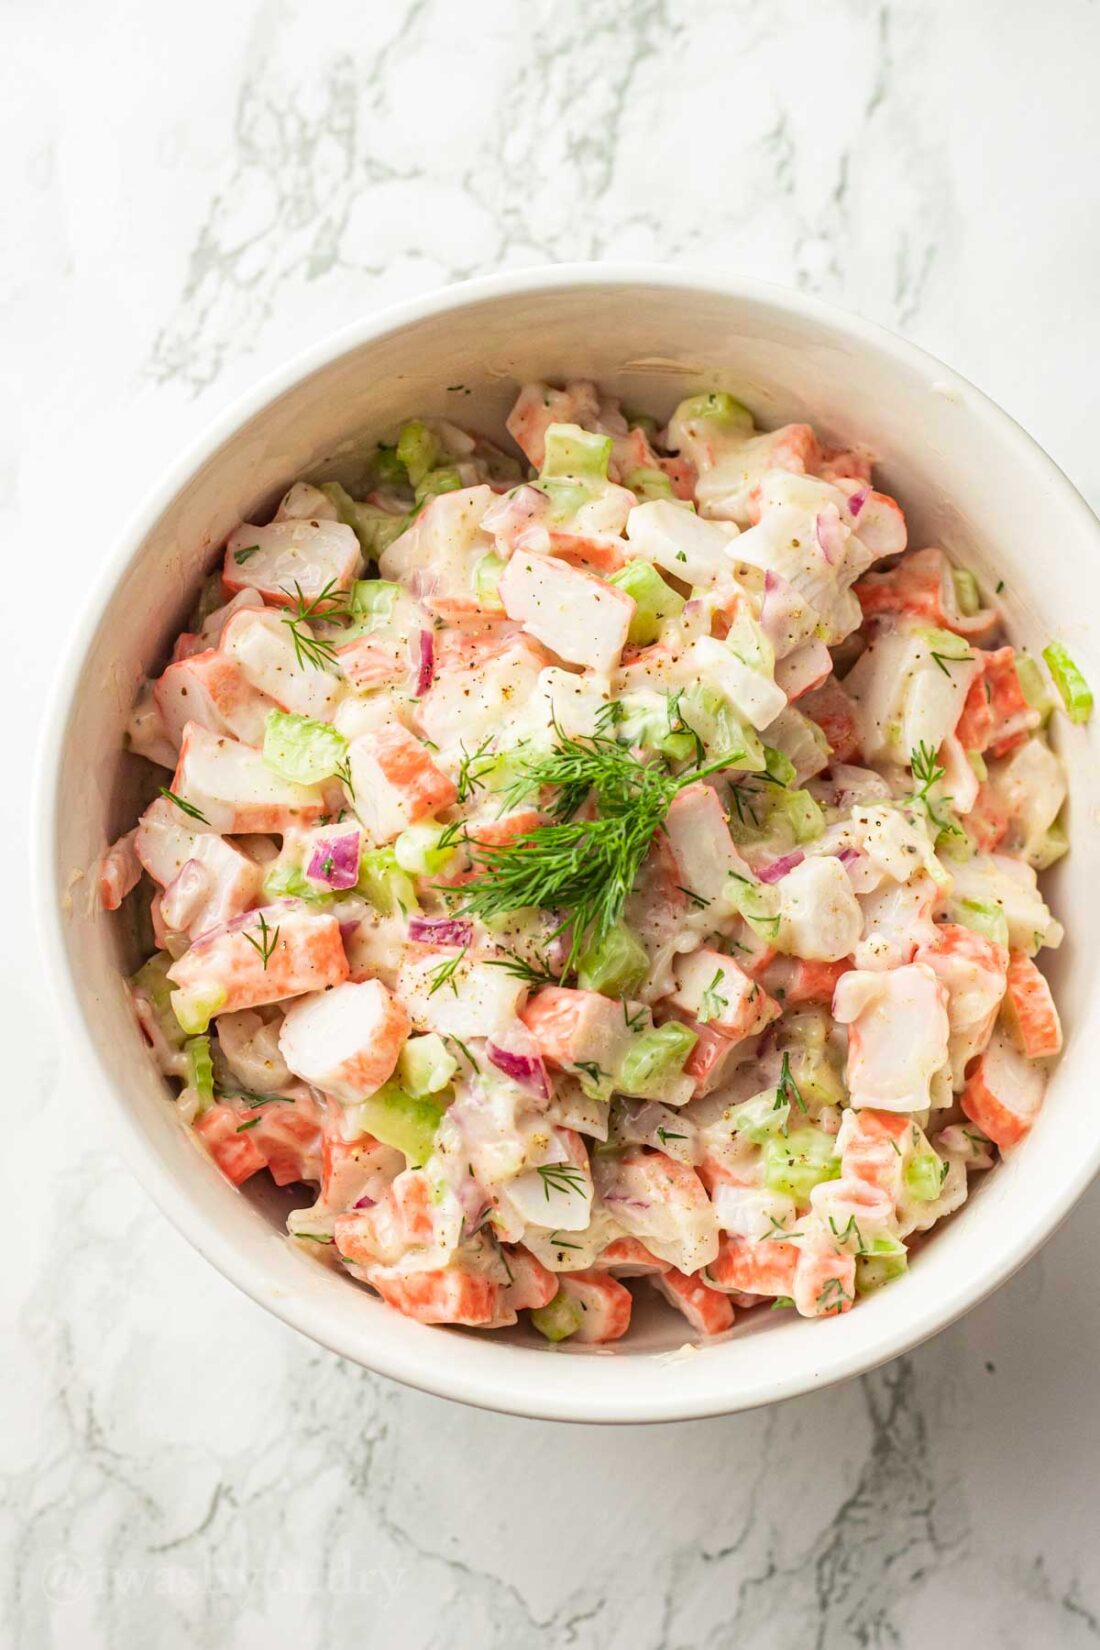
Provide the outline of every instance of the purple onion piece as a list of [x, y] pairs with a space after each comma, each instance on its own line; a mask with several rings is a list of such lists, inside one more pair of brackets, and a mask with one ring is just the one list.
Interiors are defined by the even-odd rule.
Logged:
[[444, 946], [468, 947], [473, 941], [473, 928], [471, 923], [460, 919], [412, 917], [409, 922], [408, 933], [411, 940]]
[[420, 697], [430, 688], [434, 675], [434, 639], [431, 631], [422, 629], [419, 633], [418, 650], [418, 664], [415, 689], [415, 696]]
[[871, 488], [862, 485], [857, 491], [850, 495], [848, 502], [848, 510], [853, 519], [856, 519], [867, 501]]
[[756, 874], [759, 880], [766, 883], [775, 883], [804, 861], [805, 855], [800, 849], [780, 857], [761, 867], [757, 867]]
[[843, 554], [845, 538], [839, 518], [835, 510], [824, 510], [817, 514], [815, 522], [815, 534], [818, 545], [826, 562], [831, 566], [835, 565]]
[[344, 890], [354, 887], [358, 879], [360, 855], [360, 832], [356, 830], [342, 836], [324, 839], [315, 849], [307, 867], [307, 876], [335, 890]]
[[364, 1209], [374, 1207], [377, 1201], [370, 1197], [365, 1195], [353, 1204], [353, 1209]]
[[360, 919], [346, 920], [338, 924], [342, 942], [346, 944], [348, 940], [352, 938], [357, 931], [360, 925]]
[[503, 1073], [522, 1086], [546, 1099], [550, 1097], [550, 1085], [548, 1075], [541, 1057], [515, 1053], [489, 1041], [486, 1050], [489, 1060]]
[[839, 850], [835, 857], [845, 866], [860, 857], [859, 850], [853, 847], [846, 847]]

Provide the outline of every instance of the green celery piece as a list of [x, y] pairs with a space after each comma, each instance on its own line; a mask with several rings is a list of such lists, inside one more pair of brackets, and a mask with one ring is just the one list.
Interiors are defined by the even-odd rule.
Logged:
[[1008, 949], [1008, 925], [1005, 913], [1001, 905], [957, 898], [949, 902], [949, 919]]
[[727, 392], [716, 391], [702, 393], [688, 398], [681, 402], [673, 416], [678, 421], [711, 421], [730, 430], [739, 430], [751, 435], [755, 427], [753, 416], [746, 406]]
[[262, 755], [266, 765], [283, 778], [302, 785], [315, 784], [334, 775], [347, 754], [347, 740], [329, 724], [299, 715], [274, 710], [268, 713]]
[[919, 1202], [932, 1202], [938, 1198], [943, 1179], [942, 1171], [944, 1166], [940, 1158], [934, 1152], [922, 1152], [910, 1158], [905, 1165], [904, 1178], [906, 1186], [911, 1196]]
[[210, 1039], [208, 1035], [200, 1035], [188, 1039], [183, 1048], [187, 1063], [186, 1086], [196, 1091], [205, 1110], [214, 1101], [214, 1086]]
[[393, 843], [393, 852], [398, 867], [412, 875], [437, 875], [454, 857], [457, 849], [452, 845], [440, 847], [438, 843], [446, 828], [435, 824], [424, 823], [410, 826], [400, 833]]
[[855, 1286], [858, 1294], [869, 1293], [903, 1274], [907, 1268], [907, 1253], [904, 1244], [897, 1239], [887, 1236], [877, 1236], [871, 1240], [869, 1252], [857, 1256]]
[[681, 1075], [685, 1062], [698, 1039], [696, 1034], [678, 1021], [668, 1021], [662, 1026], [649, 1028], [634, 1037], [622, 1060], [615, 1086], [626, 1094], [642, 1098], [657, 1099], [671, 1080]]
[[764, 1144], [764, 1183], [769, 1190], [793, 1197], [798, 1204], [806, 1204], [813, 1188], [824, 1181], [839, 1178], [841, 1171], [840, 1159], [835, 1155], [835, 1139], [821, 1130], [808, 1126], [788, 1132], [787, 1136], [774, 1137]]
[[438, 1093], [447, 1087], [459, 1066], [437, 1033], [428, 1033], [424, 1035], [408, 1037], [399, 1058], [398, 1069], [402, 1087], [412, 1098], [420, 1098]]
[[427, 1097], [415, 1097], [405, 1092], [392, 1080], [357, 1106], [356, 1113], [363, 1129], [383, 1143], [403, 1152], [412, 1168], [421, 1166], [430, 1155], [444, 1108]]
[[503, 612], [503, 605], [499, 592], [499, 581], [506, 562], [494, 552], [488, 552], [477, 562], [474, 573], [475, 593], [478, 605], [483, 608]]
[[208, 1030], [210, 1019], [221, 1010], [226, 1000], [226, 992], [222, 987], [205, 992], [196, 991], [190, 992], [180, 989], [173, 990], [171, 994], [171, 1006], [179, 1025], [188, 1036], [200, 1036]]
[[406, 471], [410, 482], [415, 488], [436, 465], [440, 455], [439, 444], [435, 435], [420, 420], [414, 420], [403, 426], [399, 434], [395, 455]]
[[635, 601], [635, 610], [630, 622], [628, 641], [636, 645], [647, 645], [658, 640], [663, 620], [677, 617], [684, 609], [685, 599], [670, 587], [652, 565], [642, 560], [633, 560], [609, 577], [608, 582], [620, 588]]
[[573, 1335], [581, 1325], [583, 1313], [579, 1304], [560, 1289], [548, 1306], [531, 1309], [530, 1317], [533, 1327], [550, 1342], [555, 1343], [563, 1341]]
[[1052, 642], [1043, 651], [1043, 656], [1059, 694], [1069, 720], [1076, 724], [1086, 723], [1091, 715], [1094, 701], [1092, 692], [1079, 668], [1062, 643]]
[[671, 478], [662, 470], [642, 466], [635, 469], [626, 477], [625, 484], [642, 502], [658, 499], [673, 500], [674, 494]]
[[540, 478], [567, 478], [578, 477], [590, 480], [606, 480], [612, 449], [611, 438], [586, 431], [574, 424], [551, 424], [546, 431], [543, 463], [540, 472]]
[[371, 456], [368, 465], [368, 473], [371, 486], [378, 488], [403, 488], [409, 486], [409, 477], [405, 465], [398, 456], [396, 448], [380, 445]]
[[384, 915], [391, 916], [420, 911], [412, 878], [399, 866], [393, 847], [365, 850], [361, 857], [357, 891], [362, 894]]
[[379, 579], [355, 580], [349, 594], [349, 606], [354, 619], [369, 631], [380, 629], [392, 624], [396, 602], [402, 593], [401, 586], [391, 581]]
[[456, 467], [449, 466], [436, 468], [428, 472], [417, 484], [414, 491], [416, 503], [420, 504], [429, 498], [447, 492], [459, 490], [463, 487], [462, 477]]
[[969, 569], [961, 567], [952, 567], [952, 575], [957, 605], [961, 615], [971, 617], [977, 614], [981, 608], [981, 598], [978, 584], [974, 575]]
[[172, 966], [173, 958], [167, 952], [157, 952], [145, 962], [132, 978], [131, 984], [142, 991], [151, 1004], [161, 1031], [170, 1046], [179, 1049], [184, 1046], [184, 1034], [173, 1010], [173, 983], [167, 978], [167, 970]]
[[629, 995], [644, 979], [649, 969], [649, 959], [645, 948], [626, 924], [620, 922], [605, 935], [601, 942], [583, 952], [578, 961], [578, 984], [581, 989], [590, 990], [614, 997]]

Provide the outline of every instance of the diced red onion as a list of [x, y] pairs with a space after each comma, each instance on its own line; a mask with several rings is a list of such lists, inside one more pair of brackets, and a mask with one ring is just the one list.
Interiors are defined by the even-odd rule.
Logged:
[[364, 1209], [374, 1207], [377, 1201], [368, 1196], [364, 1195], [352, 1205], [354, 1209]]
[[844, 847], [838, 851], [836, 857], [841, 863], [846, 865], [860, 857], [859, 850], [853, 847]]
[[550, 1098], [550, 1082], [541, 1056], [521, 1054], [501, 1047], [493, 1042], [488, 1042], [486, 1050], [489, 1060], [501, 1071], [517, 1083], [544, 1098]]
[[338, 924], [342, 942], [345, 943], [354, 936], [360, 925], [360, 919], [346, 920]]
[[411, 940], [445, 946], [466, 947], [472, 943], [473, 931], [471, 922], [453, 918], [430, 918], [414, 917], [409, 920], [408, 933]]
[[342, 836], [324, 839], [315, 848], [307, 868], [307, 876], [335, 890], [345, 890], [355, 886], [358, 879], [360, 855], [360, 832], [356, 830]]
[[870, 487], [862, 486], [849, 496], [848, 505], [849, 512], [853, 519], [857, 518], [868, 498], [870, 493]]
[[843, 554], [846, 537], [835, 506], [831, 506], [817, 514], [815, 522], [815, 534], [817, 542], [826, 561], [831, 566], [835, 565]]
[[805, 855], [801, 850], [796, 850], [791, 853], [780, 857], [763, 866], [756, 867], [756, 874], [759, 880], [766, 883], [775, 883], [804, 861]]
[[434, 674], [434, 639], [431, 631], [422, 629], [419, 633], [418, 651], [419, 657], [415, 689], [415, 694], [418, 698], [430, 688]]

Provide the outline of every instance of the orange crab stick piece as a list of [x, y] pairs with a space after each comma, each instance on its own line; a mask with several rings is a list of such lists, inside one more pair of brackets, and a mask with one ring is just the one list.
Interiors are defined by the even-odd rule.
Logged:
[[1024, 1055], [1033, 1059], [1053, 1056], [1061, 1052], [1062, 1034], [1059, 1016], [1048, 983], [1032, 959], [1022, 951], [1011, 952], [1007, 975], [1006, 1006], [1008, 1023], [1015, 1042]]
[[725, 1294], [709, 1286], [697, 1275], [688, 1275], [671, 1268], [650, 1278], [652, 1286], [687, 1319], [693, 1330], [702, 1335], [715, 1335], [730, 1329], [734, 1321], [734, 1310]]

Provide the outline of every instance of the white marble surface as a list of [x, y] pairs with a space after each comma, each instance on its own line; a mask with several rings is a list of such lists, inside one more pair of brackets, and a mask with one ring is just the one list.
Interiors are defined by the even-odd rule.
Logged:
[[24, 876], [24, 789], [40, 701], [76, 597], [134, 494], [243, 386], [302, 343], [381, 302], [500, 265], [614, 255], [713, 262], [815, 290], [902, 330], [984, 385], [1047, 445], [1096, 506], [1100, 501], [1096, 411], [1100, 6], [1087, 0], [936, 0], [888, 5], [840, 0], [192, 0], [186, 7], [13, 0], [1, 12], [4, 68], [0, 448], [5, 584], [5, 781], [0, 802], [5, 887], [2, 1406], [4, 1645], [304, 1650], [324, 1644], [440, 1650], [659, 1650], [874, 1646], [1084, 1646], [1100, 1639], [1097, 1477], [1100, 1191], [1093, 1189], [1040, 1258], [964, 1323], [868, 1380], [766, 1413], [672, 1428], [585, 1431], [482, 1415], [394, 1387], [317, 1350], [237, 1294], [177, 1238], [102, 1144], [39, 974]]

